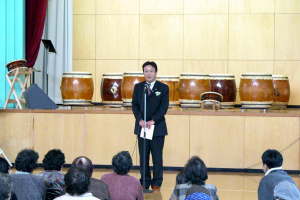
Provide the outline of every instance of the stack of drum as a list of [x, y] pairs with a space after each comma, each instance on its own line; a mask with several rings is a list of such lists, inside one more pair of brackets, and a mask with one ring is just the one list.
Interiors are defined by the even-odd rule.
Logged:
[[[213, 100], [221, 101], [221, 108], [233, 108], [236, 103], [236, 94], [237, 92], [235, 80], [235, 76], [230, 74], [206, 74], [184, 73], [179, 76], [158, 76], [157, 80], [161, 81], [169, 86], [169, 102], [170, 106], [193, 107], [200, 107], [201, 99], [201, 95], [205, 94], [209, 98]], [[241, 74], [239, 90], [240, 99], [242, 108], [247, 108], [266, 109], [271, 107], [280, 108], [285, 108], [288, 104], [290, 92], [289, 80], [287, 76], [256, 73]], [[131, 106], [133, 92], [135, 84], [144, 81], [144, 75], [140, 72], [128, 72], [121, 74], [104, 74], [101, 83], [101, 96], [103, 105], [118, 106]], [[61, 88], [62, 96], [64, 104], [71, 105], [85, 105], [91, 103], [93, 94], [93, 85], [92, 74], [87, 72], [71, 72], [69, 73], [64, 73], [62, 79]]]

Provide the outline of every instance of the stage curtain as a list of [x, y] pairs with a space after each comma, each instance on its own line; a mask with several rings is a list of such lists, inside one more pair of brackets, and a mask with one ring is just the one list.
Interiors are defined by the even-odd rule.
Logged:
[[38, 55], [39, 50], [45, 22], [48, 0], [26, 0], [26, 58], [28, 67], [33, 67], [34, 64]]

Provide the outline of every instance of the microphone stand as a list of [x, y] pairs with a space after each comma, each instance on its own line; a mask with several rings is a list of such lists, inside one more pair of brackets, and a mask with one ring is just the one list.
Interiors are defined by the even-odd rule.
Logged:
[[147, 86], [147, 82], [145, 85], [144, 92], [144, 124], [143, 147], [143, 161], [144, 159], [143, 168], [143, 185], [144, 187], [143, 192], [146, 193], [152, 193], [152, 190], [148, 189], [145, 188], [146, 182], [145, 178], [146, 174], [146, 123], [147, 117], [146, 119], [147, 115], [146, 116], [147, 112], [147, 93], [148, 87], [150, 87], [151, 86]]

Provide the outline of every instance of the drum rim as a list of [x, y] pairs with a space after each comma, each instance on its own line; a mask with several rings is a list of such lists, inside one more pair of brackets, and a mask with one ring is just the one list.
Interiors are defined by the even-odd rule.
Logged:
[[64, 71], [63, 76], [66, 75], [92, 75], [92, 73], [90, 72], [65, 72]]
[[102, 77], [107, 76], [118, 76], [122, 77], [123, 75], [123, 73], [104, 73], [103, 72]]
[[20, 62], [21, 61], [25, 62], [26, 65], [27, 61], [26, 59], [17, 59], [19, 60], [15, 60], [8, 63], [5, 65], [7, 66], [15, 62]]
[[284, 79], [288, 80], [289, 79], [287, 75], [273, 74], [272, 77], [274, 79]]
[[144, 76], [143, 72], [125, 72], [124, 71], [123, 76], [136, 76], [136, 75], [140, 76]]
[[184, 73], [180, 74], [180, 78], [182, 76], [204, 76], [209, 77], [209, 74], [193, 73]]
[[245, 73], [240, 75], [243, 77], [244, 76], [249, 76], [264, 77], [272, 77], [272, 74], [266, 73]]
[[210, 77], [217, 77], [215, 78], [220, 77], [231, 78], [235, 78], [235, 75], [233, 74], [209, 74]]

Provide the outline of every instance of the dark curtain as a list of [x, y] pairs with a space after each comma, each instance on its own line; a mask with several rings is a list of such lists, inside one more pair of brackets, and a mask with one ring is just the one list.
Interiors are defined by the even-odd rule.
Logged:
[[42, 34], [43, 34], [44, 27], [48, 2], [48, 0], [25, 0], [26, 4], [26, 54], [27, 66], [29, 67], [33, 67], [37, 58], [40, 46]]

